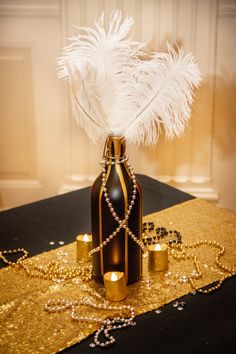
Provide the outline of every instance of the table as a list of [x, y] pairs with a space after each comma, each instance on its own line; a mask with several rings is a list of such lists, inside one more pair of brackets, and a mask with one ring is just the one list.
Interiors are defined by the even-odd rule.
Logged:
[[[137, 317], [136, 320], [137, 326], [116, 332], [117, 343], [112, 347], [105, 349], [108, 353], [131, 354], [153, 353], [168, 354], [188, 354], [199, 353], [226, 354], [235, 353], [236, 342], [235, 331], [235, 311], [236, 307], [235, 286], [235, 277], [227, 280], [219, 291], [207, 296], [198, 294], [194, 296], [190, 294], [183, 297], [180, 301], [186, 301], [186, 305], [183, 311], [178, 311], [170, 304], [165, 306], [161, 314], [157, 314], [153, 311]], [[35, 255], [58, 246], [58, 241], [63, 241], [67, 244], [73, 242], [77, 233], [90, 233], [90, 187], [86, 188], [11, 209], [0, 213], [0, 249], [9, 249], [23, 247], [27, 249], [31, 256]], [[194, 197], [144, 175], [136, 175], [143, 189], [143, 214], [146, 215], [172, 206], [191, 199]], [[98, 348], [89, 348], [90, 338], [80, 343], [63, 351], [63, 353], [104, 353], [104, 349]], [[49, 245], [49, 241], [55, 241], [55, 246]]]

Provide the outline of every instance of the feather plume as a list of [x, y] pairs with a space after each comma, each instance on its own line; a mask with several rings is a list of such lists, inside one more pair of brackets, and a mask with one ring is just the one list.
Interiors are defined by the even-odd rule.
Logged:
[[151, 145], [157, 143], [162, 127], [169, 139], [181, 136], [190, 116], [194, 88], [199, 86], [201, 79], [200, 72], [192, 54], [185, 55], [180, 48], [177, 52], [168, 44], [168, 53], [159, 53], [145, 54], [143, 50], [145, 44], [133, 41], [128, 36], [134, 20], [128, 16], [122, 21], [121, 11], [115, 11], [111, 16], [107, 32], [104, 23], [104, 13], [95, 23], [95, 28], [83, 27], [78, 29], [83, 33], [71, 38], [71, 44], [64, 49], [62, 55], [58, 61], [59, 77], [69, 80], [73, 112], [77, 123], [86, 130], [89, 137], [94, 141], [105, 138], [108, 134], [123, 135], [130, 143]]

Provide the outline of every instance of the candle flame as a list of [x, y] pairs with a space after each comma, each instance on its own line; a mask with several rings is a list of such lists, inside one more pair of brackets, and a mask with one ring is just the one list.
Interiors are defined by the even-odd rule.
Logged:
[[87, 234], [85, 234], [83, 238], [83, 241], [88, 242], [89, 242], [89, 238]]
[[112, 272], [111, 279], [111, 281], [117, 281], [118, 280], [118, 276], [117, 275], [115, 272]]
[[161, 250], [161, 248], [160, 244], [156, 244], [154, 250], [156, 251]]

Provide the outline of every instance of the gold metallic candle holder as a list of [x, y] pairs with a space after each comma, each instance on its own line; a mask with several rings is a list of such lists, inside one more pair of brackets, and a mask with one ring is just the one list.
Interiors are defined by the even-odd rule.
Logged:
[[91, 256], [89, 256], [89, 252], [92, 248], [92, 235], [88, 234], [83, 234], [76, 236], [77, 252], [77, 260], [80, 261], [84, 261], [86, 262], [91, 260]]
[[125, 277], [123, 272], [106, 272], [103, 277], [106, 295], [106, 299], [112, 301], [120, 301], [126, 298], [128, 293], [127, 290], [126, 282]]
[[168, 269], [168, 248], [167, 244], [163, 243], [161, 244], [155, 244], [148, 246], [148, 267], [149, 271], [164, 271]]

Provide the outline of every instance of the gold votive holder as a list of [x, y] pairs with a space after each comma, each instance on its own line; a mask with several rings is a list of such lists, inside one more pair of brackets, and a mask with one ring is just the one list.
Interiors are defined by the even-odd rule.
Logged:
[[92, 235], [88, 234], [81, 234], [76, 237], [77, 259], [77, 261], [82, 261], [87, 262], [91, 260], [91, 255], [90, 257], [89, 252], [92, 248]]
[[148, 248], [148, 267], [149, 271], [164, 271], [168, 269], [168, 247], [166, 243], [160, 243], [162, 244], [157, 244], [149, 245]]
[[117, 272], [113, 271], [115, 272], [109, 272], [105, 273], [103, 277], [106, 295], [106, 299], [112, 301], [120, 301], [126, 298], [128, 293], [127, 290], [126, 282], [125, 277], [123, 272]]

